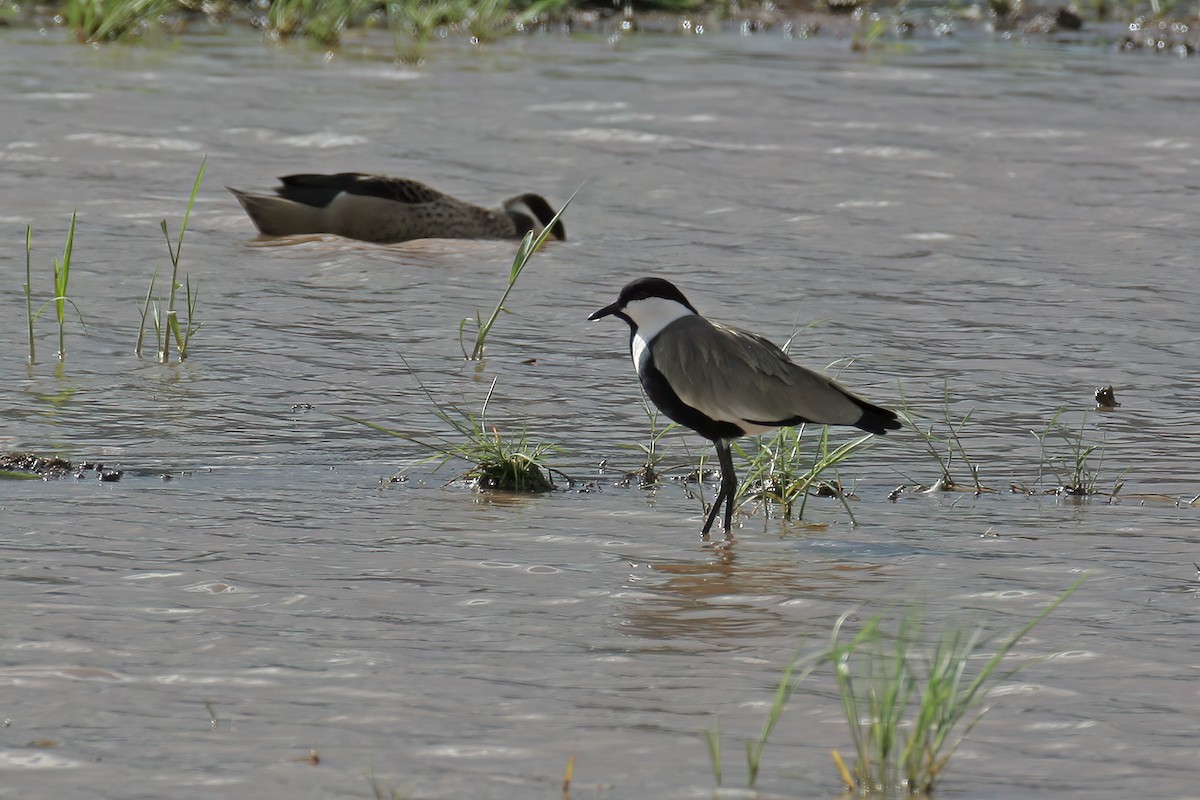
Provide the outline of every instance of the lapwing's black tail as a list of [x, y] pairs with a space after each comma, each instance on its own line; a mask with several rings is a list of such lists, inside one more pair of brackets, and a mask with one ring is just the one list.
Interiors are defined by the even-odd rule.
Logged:
[[864, 413], [853, 426], [873, 434], [884, 435], [889, 430], [897, 430], [903, 427], [895, 412], [854, 397], [856, 402]]

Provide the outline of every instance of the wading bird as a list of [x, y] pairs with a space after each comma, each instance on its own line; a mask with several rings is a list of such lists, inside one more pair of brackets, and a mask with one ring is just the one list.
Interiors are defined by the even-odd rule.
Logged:
[[739, 437], [807, 422], [853, 426], [877, 435], [901, 428], [896, 413], [864, 400], [831, 379], [792, 362], [784, 352], [764, 338], [744, 330], [711, 321], [700, 315], [677, 287], [663, 278], [645, 277], [626, 284], [615, 302], [591, 314], [589, 321], [616, 315], [631, 327], [630, 347], [635, 369], [646, 394], [667, 417], [714, 442], [721, 470], [721, 484], [701, 533], [707, 535], [724, 502], [724, 530], [729, 535], [737, 483], [730, 446]]

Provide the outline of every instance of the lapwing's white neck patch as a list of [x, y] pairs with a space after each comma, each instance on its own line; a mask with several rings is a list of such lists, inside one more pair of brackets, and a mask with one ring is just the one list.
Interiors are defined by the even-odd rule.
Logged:
[[648, 355], [650, 343], [666, 327], [677, 320], [695, 314], [693, 310], [675, 300], [659, 297], [649, 297], [630, 302], [623, 308], [623, 312], [636, 326], [631, 341], [631, 353], [636, 371], [641, 374], [643, 364]]
[[659, 297], [650, 297], [628, 302], [622, 310], [633, 322], [639, 335], [648, 343], [671, 323], [683, 317], [693, 315], [693, 310], [675, 300]]

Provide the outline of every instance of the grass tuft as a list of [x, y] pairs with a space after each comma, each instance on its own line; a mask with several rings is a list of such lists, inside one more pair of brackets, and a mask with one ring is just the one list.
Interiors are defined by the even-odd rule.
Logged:
[[[853, 611], [844, 613], [833, 625], [830, 646], [793, 659], [781, 675], [772, 703], [757, 739], [746, 741], [747, 789], [755, 789], [766, 746], [790, 699], [819, 665], [831, 664], [854, 749], [853, 769], [835, 748], [831, 754], [839, 776], [851, 793], [889, 797], [901, 793], [911, 796], [931, 795], [945, 773], [954, 752], [986, 712], [983, 701], [993, 684], [1016, 673], [1025, 663], [1000, 673], [999, 666], [1016, 644], [1078, 589], [1086, 578], [1086, 573], [1021, 627], [1003, 639], [987, 637], [978, 629], [969, 633], [952, 623], [946, 625], [932, 647], [926, 644], [924, 616], [919, 606], [908, 611], [894, 636], [883, 633], [883, 616], [872, 616], [849, 642], [843, 636]], [[724, 781], [719, 720], [704, 735], [714, 781], [719, 788]], [[977, 670], [973, 665], [986, 658]]]
[[[797, 655], [784, 670], [777, 685], [772, 705], [757, 738], [745, 742], [747, 765], [747, 788], [755, 789], [766, 745], [788, 702], [804, 680], [825, 659], [825, 653], [819, 652], [803, 656]], [[721, 788], [723, 780], [719, 718], [713, 728], [705, 731], [705, 738], [709, 754], [712, 773], [717, 786]], [[802, 667], [800, 673], [796, 674], [797, 667]]]
[[525, 431], [514, 434], [503, 434], [487, 422], [487, 412], [497, 381], [493, 379], [478, 416], [451, 404], [438, 403], [422, 383], [422, 389], [435, 408], [435, 415], [454, 430], [456, 437], [437, 436], [433, 441], [363, 420], [353, 420], [371, 428], [416, 444], [432, 454], [425, 460], [440, 460], [439, 467], [455, 459], [474, 465], [459, 477], [472, 483], [479, 489], [531, 493], [547, 492], [556, 488], [550, 474], [555, 471], [545, 463], [545, 456], [556, 448], [551, 444], [531, 441]]
[[[986, 712], [981, 706], [991, 684], [1021, 668], [998, 674], [999, 665], [1017, 643], [1078, 589], [1087, 576], [1083, 576], [1014, 633], [999, 642], [977, 630], [969, 633], [951, 623], [944, 628], [930, 652], [921, 644], [925, 621], [920, 610], [912, 610], [901, 623], [897, 635], [889, 637], [882, 632], [882, 617], [872, 617], [848, 643], [842, 633], [851, 613], [844, 614], [835, 624], [828, 656], [833, 663], [845, 717], [850, 728], [856, 758], [852, 778], [859, 793], [889, 792], [902, 787], [910, 794], [931, 794], [944, 774], [954, 752]], [[972, 677], [968, 667], [991, 650], [991, 655]]]
[[[1058, 409], [1041, 432], [1031, 431], [1039, 442], [1041, 455], [1035, 486], [1042, 484], [1048, 475], [1053, 477], [1054, 485], [1045, 492], [1075, 497], [1090, 497], [1103, 494], [1113, 500], [1124, 486], [1123, 476], [1127, 470], [1118, 474], [1108, 492], [1099, 488], [1099, 478], [1104, 459], [1103, 443], [1090, 445], [1085, 443], [1087, 413], [1082, 416], [1078, 430], [1069, 429], [1061, 420], [1065, 409]], [[1065, 446], [1065, 454], [1052, 450], [1048, 442], [1053, 440], [1061, 441]], [[1031, 494], [1029, 488], [1013, 486]]]
[[665, 435], [679, 427], [676, 423], [670, 422], [664, 427], [659, 428], [659, 411], [642, 392], [642, 400], [650, 425], [648, 441], [619, 445], [639, 451], [642, 455], [642, 466], [626, 477], [630, 480], [636, 478], [640, 487], [644, 489], [658, 486], [665, 470], [662, 465], [667, 456], [660, 443]]
[[268, 32], [273, 36], [282, 39], [302, 36], [323, 47], [335, 47], [340, 43], [343, 32], [351, 22], [365, 16], [374, 4], [365, 0], [271, 0], [267, 15]]
[[[745, 743], [747, 758], [747, 786], [752, 789], [756, 787], [763, 754], [769, 739], [788, 702], [801, 683], [814, 669], [822, 655], [818, 653], [803, 657], [797, 655], [785, 669], [778, 684], [772, 705], [757, 739]], [[801, 664], [805, 665], [800, 674], [793, 677], [794, 671]]]
[[417, 64], [423, 60], [426, 46], [436, 31], [443, 26], [456, 23], [462, 18], [458, 3], [445, 0], [391, 0], [385, 5], [387, 24], [393, 38], [393, 45], [399, 61], [409, 64]]
[[[173, 340], [179, 360], [184, 361], [188, 357], [191, 337], [200, 329], [201, 324], [196, 322], [196, 306], [198, 299], [198, 286], [194, 291], [188, 275], [182, 285], [177, 281], [183, 242], [192, 210], [204, 176], [207, 159], [206, 155], [201, 164], [194, 182], [177, 239], [172, 243], [166, 218], [161, 221], [160, 226], [165, 238], [172, 267], [170, 289], [164, 313], [160, 300], [154, 300], [154, 292], [160, 269], [156, 266], [141, 308], [141, 318], [134, 354], [141, 356], [143, 347], [147, 318], [152, 310], [157, 357], [158, 363], [169, 363]], [[176, 306], [178, 289], [184, 289], [186, 320], [181, 324]]]
[[92, 43], [107, 41], [121, 41], [133, 38], [146, 31], [163, 16], [179, 7], [177, 0], [66, 0], [62, 17], [80, 42]]
[[754, 500], [769, 514], [774, 507], [785, 520], [802, 519], [807, 500], [815, 486], [836, 486], [832, 494], [840, 499], [853, 522], [854, 516], [849, 506], [846, 492], [841, 490], [837, 482], [823, 483], [822, 475], [870, 445], [874, 437], [869, 433], [831, 449], [828, 426], [822, 426], [811, 455], [806, 458], [802, 444], [806, 426], [782, 428], [770, 436], [758, 437], [758, 450], [750, 457], [739, 446], [735, 449], [750, 462], [745, 479], [739, 486], [739, 504]]
[[389, 786], [381, 780], [377, 778], [373, 770], [365, 776], [372, 793], [373, 800], [404, 800], [406, 793], [399, 789]]
[[960, 435], [972, 418], [974, 408], [955, 421], [951, 415], [949, 387], [947, 382], [943, 387], [942, 420], [926, 423], [909, 406], [901, 385], [898, 390], [901, 406], [900, 416], [917, 434], [930, 454], [938, 463], [941, 473], [937, 481], [928, 486], [915, 484], [919, 491], [930, 492], [949, 491], [964, 491], [966, 486], [954, 477], [954, 472], [960, 461], [970, 474], [972, 490], [978, 495], [988, 491], [981, 483], [978, 467], [966, 453]]
[[465, 18], [465, 27], [475, 43], [494, 41], [513, 26], [512, 0], [475, 0], [475, 2], [464, 4]]

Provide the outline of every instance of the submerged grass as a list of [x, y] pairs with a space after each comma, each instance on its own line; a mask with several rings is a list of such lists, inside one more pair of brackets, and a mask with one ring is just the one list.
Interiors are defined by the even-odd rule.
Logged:
[[[152, 310], [157, 358], [159, 363], [169, 363], [173, 340], [180, 362], [188, 358], [191, 337], [200, 329], [201, 324], [196, 322], [196, 306], [198, 299], [198, 287], [194, 292], [190, 277], [186, 276], [184, 284], [177, 282], [183, 242], [192, 210], [202, 182], [208, 157], [204, 157], [200, 166], [192, 188], [177, 239], [173, 245], [166, 219], [161, 220], [160, 226], [165, 238], [172, 267], [170, 288], [164, 312], [161, 300], [154, 300], [154, 292], [160, 269], [156, 266], [141, 308], [141, 319], [134, 353], [141, 357], [144, 341], [147, 318]], [[185, 289], [186, 319], [181, 324], [176, 306], [178, 289]]]
[[376, 800], [404, 800], [406, 793], [399, 789], [389, 786], [380, 779], [376, 777], [373, 770], [365, 776], [372, 793], [372, 797]]
[[552, 444], [531, 441], [524, 430], [514, 434], [504, 434], [487, 422], [487, 411], [498, 379], [493, 379], [477, 416], [452, 404], [438, 402], [422, 383], [422, 389], [433, 405], [435, 415], [450, 427], [457, 437], [437, 436], [431, 440], [360, 419], [353, 420], [379, 431], [413, 443], [430, 452], [427, 461], [439, 461], [441, 466], [453, 460], [461, 460], [473, 465], [459, 477], [482, 489], [531, 493], [551, 491], [555, 488], [551, 475], [554, 470], [545, 463], [545, 456], [556, 449]]

